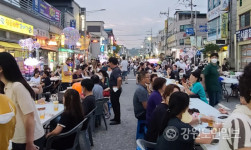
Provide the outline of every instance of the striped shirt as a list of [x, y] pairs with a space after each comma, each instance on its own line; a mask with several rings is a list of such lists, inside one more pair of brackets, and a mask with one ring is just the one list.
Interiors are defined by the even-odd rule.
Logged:
[[236, 109], [229, 117], [224, 124], [224, 125], [221, 131], [219, 147], [220, 150], [234, 150], [247, 147], [251, 147], [251, 111], [248, 107], [244, 105], [239, 105], [241, 106], [237, 106]]

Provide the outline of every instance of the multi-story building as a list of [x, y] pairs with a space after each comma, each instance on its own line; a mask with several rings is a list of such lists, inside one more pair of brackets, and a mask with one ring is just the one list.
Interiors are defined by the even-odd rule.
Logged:
[[[41, 0], [27, 1], [22, 0], [18, 1], [8, 0], [0, 0], [0, 21], [1, 26], [0, 29], [0, 51], [5, 51], [11, 53], [18, 61], [20, 65], [23, 64], [23, 60], [31, 56], [32, 53], [34, 57], [44, 56], [44, 64], [52, 68], [56, 65], [59, 42], [59, 35], [61, 34], [62, 28], [61, 12], [49, 4]], [[40, 43], [41, 47], [37, 50], [29, 50], [23, 47], [20, 47], [19, 42], [21, 40], [27, 39], [28, 38], [32, 38], [34, 42]], [[49, 13], [48, 9], [53, 13]], [[24, 67], [20, 67], [21, 71]], [[43, 5], [43, 7], [40, 6]]]
[[228, 0], [208, 0], [208, 12], [207, 16], [208, 20], [208, 43], [211, 43], [216, 44], [220, 46], [219, 59], [220, 64], [222, 64], [224, 58], [229, 58], [229, 62], [230, 62], [232, 67], [234, 67], [234, 62], [233, 64], [231, 63], [235, 61], [234, 56], [234, 34], [236, 30], [235, 25], [236, 27], [236, 1]]
[[[174, 15], [174, 20], [168, 27], [168, 38], [167, 40], [168, 44], [168, 48], [173, 54], [174, 57], [179, 58], [180, 53], [184, 50], [195, 49], [199, 49], [203, 47], [203, 41], [206, 40], [207, 36], [205, 31], [204, 30], [203, 32], [201, 27], [205, 27], [207, 23], [206, 15], [205, 13], [201, 13], [198, 11], [194, 11], [192, 12], [194, 20], [194, 25], [191, 24], [191, 11], [176, 11]], [[186, 31], [189, 30], [189, 32]]]
[[98, 58], [99, 55], [104, 54], [104, 51], [107, 51], [107, 44], [105, 42], [108, 38], [108, 34], [105, 32], [104, 27], [104, 22], [102, 21], [86, 21], [87, 31], [91, 38], [90, 49], [90, 53], [93, 59], [94, 58]]
[[115, 38], [113, 33], [113, 29], [104, 29], [108, 36], [108, 39], [106, 41], [107, 46], [107, 50], [104, 51], [104, 54], [107, 55], [109, 54], [107, 53], [113, 53], [113, 47], [115, 42]]
[[236, 70], [243, 70], [245, 66], [246, 65], [251, 62], [251, 24], [250, 20], [251, 6], [251, 1], [249, 0], [238, 0], [236, 6], [237, 4], [237, 19], [236, 30], [237, 28], [236, 37], [236, 44], [235, 59], [237, 60], [235, 64]]

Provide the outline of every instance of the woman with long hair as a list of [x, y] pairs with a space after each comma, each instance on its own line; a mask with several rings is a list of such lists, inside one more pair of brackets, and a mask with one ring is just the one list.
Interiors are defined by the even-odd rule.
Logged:
[[194, 143], [203, 144], [210, 144], [214, 138], [218, 130], [221, 129], [222, 124], [214, 124], [214, 126], [213, 130], [209, 133], [200, 133], [190, 125], [181, 121], [182, 117], [182, 116], [187, 110], [189, 106], [189, 97], [186, 93], [180, 92], [174, 92], [170, 97], [169, 102], [169, 106], [164, 116], [160, 130], [160, 136], [157, 142], [156, 150], [170, 149], [173, 150], [193, 150], [194, 148]]
[[[83, 121], [84, 117], [82, 106], [80, 101], [80, 97], [78, 92], [76, 90], [72, 89], [68, 89], [65, 93], [63, 99], [63, 101], [65, 108], [64, 112], [63, 112], [59, 121], [55, 129], [51, 132], [46, 135], [47, 139], [50, 136], [56, 135], [70, 131], [72, 129], [82, 121]], [[52, 148], [61, 150], [62, 149], [72, 148], [75, 138], [75, 136], [74, 135], [69, 137], [60, 139], [60, 140], [54, 142], [52, 146]]]
[[156, 142], [159, 134], [159, 132], [161, 125], [163, 117], [163, 116], [168, 108], [169, 98], [170, 97], [172, 93], [179, 91], [180, 91], [180, 89], [177, 85], [173, 84], [168, 84], [170, 85], [166, 86], [165, 90], [162, 97], [163, 97], [163, 99], [161, 103], [155, 108], [152, 114], [152, 117], [148, 125], [148, 129], [145, 138], [146, 140], [152, 142]]
[[40, 119], [36, 110], [35, 104], [34, 102], [35, 94], [33, 90], [26, 81], [22, 75], [15, 59], [12, 55], [6, 52], [0, 52], [0, 81], [3, 83], [5, 95], [12, 100], [15, 105], [16, 109], [16, 124], [14, 136], [12, 140], [12, 146], [13, 150], [37, 150], [37, 146], [41, 149], [43, 148], [44, 136], [44, 130], [40, 121]]

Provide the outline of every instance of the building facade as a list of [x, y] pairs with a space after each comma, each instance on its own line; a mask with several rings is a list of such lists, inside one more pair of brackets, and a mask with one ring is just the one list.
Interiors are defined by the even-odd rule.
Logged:
[[107, 44], [108, 43], [104, 42], [108, 40], [108, 35], [104, 29], [104, 22], [102, 21], [86, 21], [87, 31], [87, 32], [90, 36], [91, 40], [90, 45], [90, 51], [89, 51], [92, 58], [98, 58], [99, 55], [104, 54], [105, 51], [107, 51]]
[[201, 13], [198, 11], [194, 11], [193, 14], [194, 21], [194, 25], [191, 24], [191, 11], [176, 11], [174, 15], [174, 20], [168, 27], [168, 40], [167, 38], [169, 52], [173, 57], [178, 58], [180, 57], [180, 53], [184, 51], [193, 50], [197, 50], [203, 48], [204, 44], [204, 42], [207, 38], [207, 35], [205, 30], [204, 32], [201, 28], [206, 26], [207, 22], [206, 15], [205, 13]]
[[234, 34], [236, 31], [236, 27], [235, 29], [236, 23], [236, 1], [228, 0], [208, 0], [208, 11], [207, 15], [208, 21], [208, 43], [211, 43], [216, 44], [220, 46], [219, 58], [220, 66], [223, 62], [223, 58], [228, 58], [231, 66], [234, 67], [234, 60], [235, 62], [234, 55]]
[[[21, 66], [20, 69], [23, 70], [23, 65], [24, 59], [31, 57], [31, 56], [39, 58], [41, 55], [45, 56], [44, 61], [44, 65], [50, 66], [54, 67], [56, 61], [57, 63], [58, 38], [61, 33], [62, 27], [61, 16], [61, 12], [57, 9], [53, 7], [49, 4], [45, 2], [40, 0], [34, 1], [22, 1], [0, 0], [0, 8], [1, 12], [0, 14], [1, 18], [0, 33], [0, 40], [1, 42], [0, 47], [0, 51], [5, 51], [11, 53], [16, 59]], [[35, 42], [40, 43], [40, 48], [34, 49], [29, 50], [19, 45], [20, 40], [24, 40], [30, 38]], [[42, 14], [42, 9], [50, 9], [55, 13], [47, 14], [45, 10]], [[43, 4], [43, 8], [39, 7]]]
[[237, 28], [236, 37], [236, 44], [235, 59], [237, 60], [235, 64], [236, 68], [236, 70], [243, 70], [246, 65], [251, 62], [251, 24], [250, 20], [251, 6], [251, 1], [249, 0], [239, 0], [236, 5], [237, 7], [237, 15], [236, 30]]

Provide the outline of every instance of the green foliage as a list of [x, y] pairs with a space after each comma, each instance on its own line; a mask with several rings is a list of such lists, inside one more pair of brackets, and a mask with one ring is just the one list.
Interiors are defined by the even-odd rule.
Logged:
[[118, 45], [116, 45], [116, 49], [113, 51], [116, 55], [120, 50], [122, 48]]
[[216, 53], [220, 51], [220, 47], [218, 45], [214, 44], [209, 44], [205, 45], [205, 50], [203, 51], [204, 55], [210, 54], [216, 52]]

